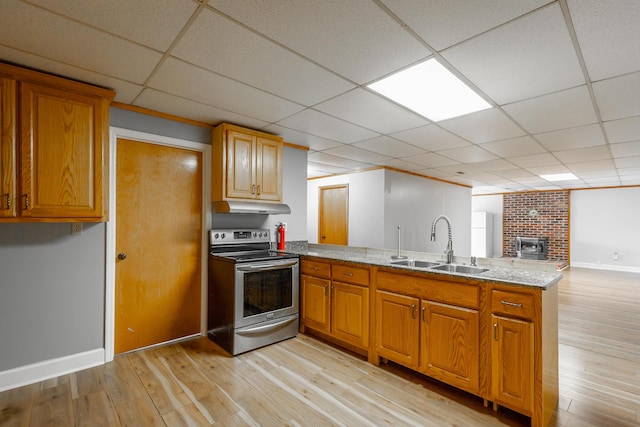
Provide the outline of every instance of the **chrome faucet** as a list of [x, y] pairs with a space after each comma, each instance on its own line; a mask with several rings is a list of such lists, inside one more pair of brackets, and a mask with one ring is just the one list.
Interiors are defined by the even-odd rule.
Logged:
[[453, 261], [452, 236], [452, 232], [451, 225], [450, 221], [447, 216], [443, 215], [439, 215], [441, 216], [436, 217], [433, 222], [431, 228], [431, 241], [436, 241], [436, 224], [440, 219], [444, 219], [446, 221], [448, 228], [448, 241], [447, 246], [444, 252], [446, 259], [447, 264]]

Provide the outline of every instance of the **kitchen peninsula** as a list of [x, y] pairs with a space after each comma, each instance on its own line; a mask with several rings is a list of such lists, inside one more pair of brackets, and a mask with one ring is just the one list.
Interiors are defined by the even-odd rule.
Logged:
[[558, 347], [557, 284], [562, 277], [553, 264], [531, 263], [500, 259], [481, 259], [472, 267], [469, 258], [457, 257], [448, 265], [439, 254], [406, 252], [407, 259], [392, 259], [393, 251], [328, 245], [296, 244], [292, 242], [286, 250], [300, 254], [301, 332], [314, 334], [363, 355], [373, 364], [391, 361], [483, 398], [486, 406], [491, 401], [495, 410], [502, 406], [531, 417], [531, 426], [547, 426], [558, 404]]

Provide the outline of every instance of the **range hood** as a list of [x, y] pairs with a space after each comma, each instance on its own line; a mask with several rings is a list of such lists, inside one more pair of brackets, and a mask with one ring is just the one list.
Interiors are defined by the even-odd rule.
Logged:
[[285, 204], [261, 202], [239, 201], [221, 201], [213, 203], [213, 209], [215, 213], [247, 214], [290, 214], [291, 210], [289, 206]]

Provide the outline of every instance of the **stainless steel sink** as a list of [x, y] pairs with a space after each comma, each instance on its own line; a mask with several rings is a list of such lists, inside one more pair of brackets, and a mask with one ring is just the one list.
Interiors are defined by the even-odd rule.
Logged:
[[430, 268], [434, 270], [453, 272], [464, 274], [471, 274], [469, 275], [479, 274], [484, 272], [489, 271], [489, 269], [475, 266], [462, 265], [456, 264], [441, 264]]
[[423, 268], [431, 268], [435, 266], [439, 266], [441, 264], [437, 262], [424, 261], [416, 260], [399, 260], [397, 261], [391, 261], [391, 264], [396, 265], [400, 265], [412, 267]]

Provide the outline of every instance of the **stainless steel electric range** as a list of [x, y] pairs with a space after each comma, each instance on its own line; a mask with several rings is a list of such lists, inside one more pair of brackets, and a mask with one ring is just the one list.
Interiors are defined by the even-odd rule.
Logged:
[[238, 354], [296, 336], [299, 328], [299, 261], [297, 255], [270, 250], [270, 231], [266, 229], [210, 230], [210, 252], [208, 270], [208, 337], [232, 355]]

